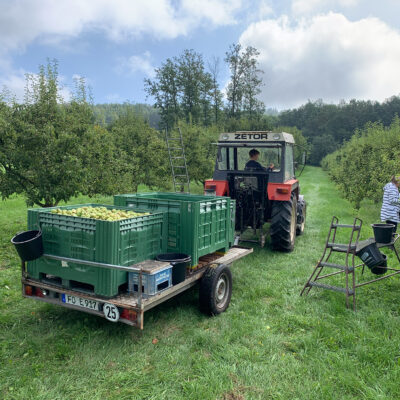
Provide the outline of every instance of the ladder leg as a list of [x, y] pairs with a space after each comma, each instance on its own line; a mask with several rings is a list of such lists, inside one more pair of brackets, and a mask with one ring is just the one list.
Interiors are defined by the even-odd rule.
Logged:
[[[352, 257], [352, 282], [353, 300], [353, 311], [356, 311], [356, 292], [355, 273], [355, 255], [353, 252]], [[357, 240], [358, 242], [358, 237]]]
[[[301, 291], [300, 296], [302, 296], [304, 292], [308, 289], [306, 293], [307, 296], [310, 290], [311, 290], [311, 286], [308, 284], [314, 279], [314, 280], [318, 277], [322, 270], [322, 266], [320, 266], [320, 260], [317, 265], [314, 269], [311, 275]], [[315, 274], [316, 274], [315, 279], [314, 276]], [[317, 273], [317, 269], [319, 269], [318, 271]]]
[[346, 289], [346, 308], [349, 308], [349, 284], [348, 273], [348, 269], [346, 269], [345, 273]]

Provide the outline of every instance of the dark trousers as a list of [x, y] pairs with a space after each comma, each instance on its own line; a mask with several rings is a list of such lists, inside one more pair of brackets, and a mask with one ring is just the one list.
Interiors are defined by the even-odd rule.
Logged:
[[393, 232], [396, 232], [397, 230], [397, 222], [392, 221], [390, 220], [386, 220], [386, 223], [391, 224], [393, 224], [395, 226]]

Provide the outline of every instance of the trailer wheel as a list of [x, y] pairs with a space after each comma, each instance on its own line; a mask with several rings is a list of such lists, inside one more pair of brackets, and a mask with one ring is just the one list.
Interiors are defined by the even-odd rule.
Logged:
[[306, 213], [307, 205], [305, 199], [304, 201], [304, 196], [300, 195], [299, 198], [297, 206], [297, 222], [296, 233], [297, 235], [301, 235], [304, 233], [306, 220]]
[[231, 299], [232, 291], [232, 274], [230, 269], [227, 265], [221, 264], [215, 264], [208, 267], [201, 279], [199, 291], [199, 307], [202, 312], [208, 315], [217, 315], [225, 311], [228, 307]]
[[293, 250], [296, 236], [297, 218], [297, 200], [293, 192], [290, 201], [274, 201], [272, 207], [270, 231], [272, 246], [275, 250], [289, 252]]

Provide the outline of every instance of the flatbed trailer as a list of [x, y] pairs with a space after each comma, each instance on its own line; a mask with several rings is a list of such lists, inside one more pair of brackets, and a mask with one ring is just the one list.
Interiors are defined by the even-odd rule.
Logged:
[[[27, 275], [25, 262], [22, 262], [22, 293], [23, 297], [29, 298], [100, 316], [114, 322], [121, 322], [143, 330], [144, 316], [145, 312], [190, 288], [200, 282], [200, 308], [208, 314], [214, 315], [225, 311], [229, 304], [232, 290], [232, 279], [230, 268], [232, 263], [251, 253], [253, 249], [239, 246], [235, 246], [223, 255], [215, 253], [202, 257], [199, 262], [199, 268], [190, 272], [184, 281], [150, 296], [142, 294], [142, 275], [146, 262], [126, 267], [62, 257], [45, 254], [41, 257], [59, 260], [67, 266], [69, 262], [89, 265], [104, 268], [111, 268], [131, 272], [136, 271], [139, 275], [138, 293], [124, 293], [111, 298], [106, 298], [76, 290], [67, 289], [59, 285], [31, 279]], [[149, 260], [148, 263], [154, 263], [154, 260]]]

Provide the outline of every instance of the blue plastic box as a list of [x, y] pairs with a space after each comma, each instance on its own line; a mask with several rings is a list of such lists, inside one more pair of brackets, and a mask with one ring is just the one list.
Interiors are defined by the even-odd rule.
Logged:
[[[168, 263], [158, 261], [148, 260], [135, 265], [135, 267], [139, 267], [142, 268], [142, 291], [143, 295], [150, 296], [154, 295], [172, 286], [172, 265]], [[128, 289], [129, 293], [137, 293], [139, 286], [139, 272], [128, 272]]]

